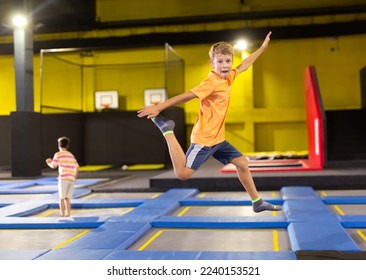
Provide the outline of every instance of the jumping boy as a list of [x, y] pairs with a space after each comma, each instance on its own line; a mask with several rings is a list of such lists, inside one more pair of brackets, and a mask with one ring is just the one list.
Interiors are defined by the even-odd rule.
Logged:
[[[260, 212], [265, 210], [272, 211], [280, 211], [283, 207], [270, 204], [263, 200], [258, 193], [250, 172], [247, 158], [227, 141], [225, 139], [225, 121], [229, 105], [230, 95], [233, 82], [238, 75], [249, 68], [266, 49], [269, 43], [271, 32], [269, 32], [262, 44], [258, 49], [245, 59], [233, 70], [233, 64], [234, 48], [229, 44], [225, 42], [219, 42], [213, 45], [209, 51], [210, 63], [213, 70], [209, 73], [208, 77], [197, 86], [189, 91], [176, 96], [156, 105], [141, 108], [138, 112], [138, 117], [146, 117], [152, 120], [160, 130], [164, 136], [167, 143], [175, 174], [180, 180], [186, 180], [190, 178], [208, 158], [212, 156], [217, 160], [224, 164], [231, 163], [236, 166], [237, 174], [240, 181], [248, 193], [251, 199], [254, 212]], [[191, 138], [191, 145], [185, 155], [174, 134], [174, 121], [168, 119], [158, 114], [162, 111], [169, 107], [190, 101], [195, 98], [198, 98], [200, 102], [200, 110], [192, 131]]]
[[74, 186], [78, 173], [78, 168], [79, 166], [77, 161], [72, 153], [68, 151], [70, 140], [66, 137], [60, 137], [58, 141], [59, 152], [55, 152], [53, 159], [50, 158], [46, 159], [46, 162], [50, 168], [54, 169], [58, 168], [59, 173], [58, 180], [59, 205], [62, 218], [63, 217], [70, 217], [71, 213], [71, 205], [70, 200], [72, 197]]

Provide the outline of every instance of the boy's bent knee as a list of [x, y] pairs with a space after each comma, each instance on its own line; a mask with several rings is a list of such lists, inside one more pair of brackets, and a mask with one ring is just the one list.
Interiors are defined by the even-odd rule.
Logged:
[[176, 174], [176, 177], [182, 181], [184, 181], [188, 180], [191, 176], [186, 174]]
[[175, 171], [175, 173], [176, 177], [182, 181], [186, 181], [187, 180], [191, 177], [194, 172], [194, 170], [190, 171], [192, 170], [183, 169], [185, 170], [179, 171]]
[[242, 157], [234, 159], [232, 162], [236, 167], [238, 172], [244, 172], [249, 171], [249, 162], [247, 158], [243, 156]]

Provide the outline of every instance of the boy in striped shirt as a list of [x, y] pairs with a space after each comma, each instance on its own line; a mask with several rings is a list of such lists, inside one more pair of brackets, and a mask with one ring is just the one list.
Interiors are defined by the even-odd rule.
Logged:
[[74, 188], [74, 184], [77, 178], [79, 165], [76, 159], [72, 153], [68, 151], [70, 140], [66, 137], [60, 137], [58, 141], [59, 152], [55, 152], [53, 159], [50, 158], [46, 159], [46, 163], [50, 168], [55, 169], [58, 167], [59, 176], [58, 177], [58, 183], [59, 203], [60, 211], [62, 217], [70, 217], [71, 207], [70, 199], [72, 198]]

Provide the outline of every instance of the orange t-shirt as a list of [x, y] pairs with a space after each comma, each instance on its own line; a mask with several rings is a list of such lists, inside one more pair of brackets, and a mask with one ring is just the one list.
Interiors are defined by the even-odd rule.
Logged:
[[202, 81], [199, 85], [191, 90], [200, 100], [200, 109], [199, 114], [193, 128], [191, 136], [191, 143], [207, 146], [212, 146], [220, 143], [225, 140], [225, 121], [228, 109], [232, 84], [238, 73], [237, 69], [232, 69], [229, 74], [228, 78], [226, 79], [221, 78], [218, 74], [212, 71], [206, 79]]

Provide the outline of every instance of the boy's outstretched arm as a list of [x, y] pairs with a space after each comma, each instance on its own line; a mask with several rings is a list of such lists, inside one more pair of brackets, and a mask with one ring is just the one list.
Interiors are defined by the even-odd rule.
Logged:
[[272, 32], [270, 31], [267, 35], [260, 48], [259, 48], [255, 51], [248, 57], [241, 62], [236, 68], [239, 72], [240, 73], [247, 70], [256, 60], [267, 48], [270, 41], [270, 36]]
[[137, 111], [138, 115], [138, 117], [142, 118], [143, 117], [147, 117], [148, 119], [156, 117], [159, 113], [169, 107], [184, 103], [192, 99], [198, 97], [192, 92], [190, 91], [173, 97], [163, 102], [156, 105], [155, 105], [144, 107]]

